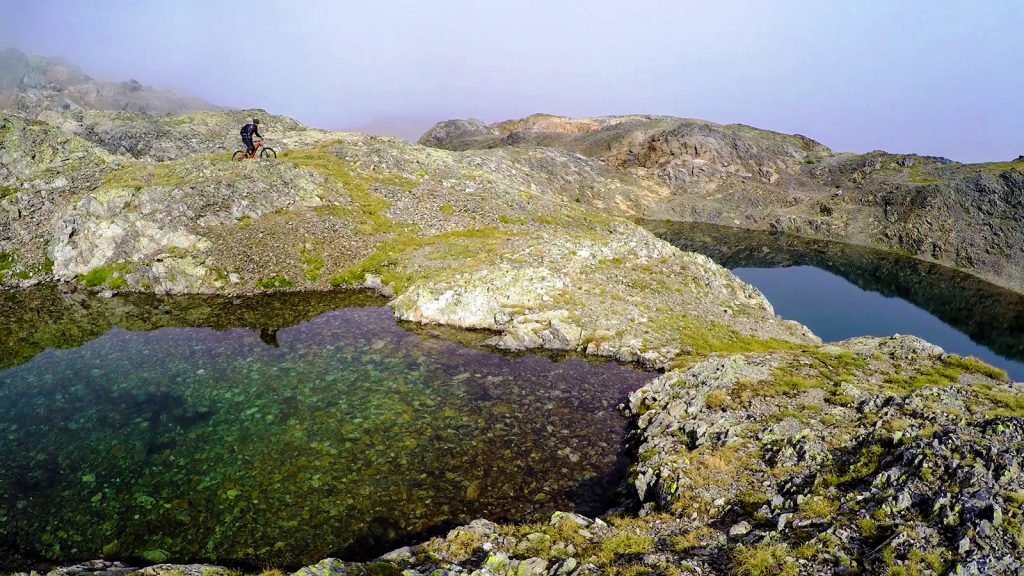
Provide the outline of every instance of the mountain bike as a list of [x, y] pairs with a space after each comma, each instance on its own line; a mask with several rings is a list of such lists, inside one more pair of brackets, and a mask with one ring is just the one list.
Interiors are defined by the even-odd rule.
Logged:
[[263, 146], [262, 140], [256, 140], [253, 142], [254, 146], [254, 150], [252, 154], [248, 154], [247, 150], [236, 150], [232, 156], [232, 160], [239, 161], [246, 159], [253, 159], [258, 155], [260, 159], [277, 159], [276, 151], [272, 148]]

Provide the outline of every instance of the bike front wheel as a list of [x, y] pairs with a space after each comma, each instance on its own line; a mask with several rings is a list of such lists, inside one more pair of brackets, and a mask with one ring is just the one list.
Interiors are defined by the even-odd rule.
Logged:
[[260, 154], [261, 159], [276, 159], [277, 155], [275, 149], [267, 147], [262, 147]]
[[232, 157], [232, 161], [241, 161], [245, 158], [246, 152], [247, 151], [241, 150], [237, 150], [233, 153]]

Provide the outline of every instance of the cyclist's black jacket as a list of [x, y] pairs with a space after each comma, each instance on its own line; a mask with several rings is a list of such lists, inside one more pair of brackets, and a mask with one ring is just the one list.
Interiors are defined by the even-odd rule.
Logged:
[[242, 127], [240, 133], [243, 139], [250, 139], [254, 136], [262, 138], [262, 135], [258, 131], [258, 127], [252, 123], [249, 123]]

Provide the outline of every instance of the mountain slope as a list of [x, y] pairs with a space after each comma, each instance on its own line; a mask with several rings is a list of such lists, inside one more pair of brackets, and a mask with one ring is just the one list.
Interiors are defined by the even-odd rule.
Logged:
[[214, 105], [197, 98], [178, 95], [172, 92], [145, 86], [134, 80], [123, 82], [110, 82], [98, 81], [83, 73], [79, 67], [61, 59], [27, 55], [13, 48], [0, 50], [0, 110], [17, 111], [33, 117], [46, 110], [72, 110], [76, 109], [122, 111], [130, 111], [148, 114], [177, 114], [195, 111], [217, 109]]
[[644, 216], [650, 219], [693, 221], [786, 232], [892, 250], [966, 271], [1005, 287], [1024, 292], [1024, 161], [981, 164], [961, 164], [939, 158], [871, 152], [863, 155], [836, 153], [806, 137], [781, 134], [740, 125], [721, 125], [699, 120], [649, 116], [633, 116], [578, 119], [539, 115], [487, 126], [473, 119], [441, 122], [419, 140], [422, 144], [454, 150], [547, 146], [598, 159], [637, 178], [661, 183], [671, 192]]

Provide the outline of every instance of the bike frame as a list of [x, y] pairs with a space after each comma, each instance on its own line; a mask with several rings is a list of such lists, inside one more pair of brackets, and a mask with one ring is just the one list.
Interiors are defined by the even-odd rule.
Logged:
[[249, 159], [255, 159], [256, 156], [259, 150], [263, 145], [262, 143], [262, 139], [253, 141], [254, 146], [252, 154], [247, 153], [246, 156]]

